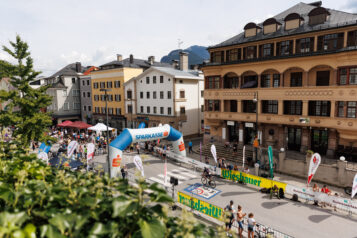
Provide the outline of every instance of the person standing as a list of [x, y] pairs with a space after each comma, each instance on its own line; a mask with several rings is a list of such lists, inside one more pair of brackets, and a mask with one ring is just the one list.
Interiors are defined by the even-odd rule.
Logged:
[[254, 234], [256, 222], [254, 218], [254, 214], [253, 213], [249, 213], [248, 218], [248, 238], [254, 238]]
[[137, 154], [140, 154], [140, 146], [138, 142], [136, 146]]
[[245, 217], [246, 215], [247, 214], [242, 212], [242, 208], [239, 204], [238, 206], [237, 218], [238, 226], [238, 236], [239, 238], [243, 238], [243, 234], [242, 234], [244, 229], [243, 226], [244, 215]]
[[189, 154], [193, 153], [192, 148], [193, 145], [191, 139], [188, 144], [189, 148]]
[[[318, 193], [320, 189], [319, 188], [317, 184], [315, 183], [313, 186], [313, 191], [314, 193]], [[316, 198], [314, 201], [314, 205], [318, 206], [318, 201]]]
[[232, 225], [234, 221], [234, 213], [235, 213], [233, 205], [233, 201], [231, 200], [229, 205], [226, 206], [224, 210], [226, 214], [226, 219], [225, 224], [226, 228], [227, 236], [232, 236], [229, 233], [231, 229]]
[[125, 179], [126, 177], [126, 167], [124, 164], [123, 167], [121, 169], [122, 178]]

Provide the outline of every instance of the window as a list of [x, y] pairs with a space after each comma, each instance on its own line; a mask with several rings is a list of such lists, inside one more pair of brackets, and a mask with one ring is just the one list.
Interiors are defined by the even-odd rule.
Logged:
[[90, 81], [88, 79], [87, 81], [87, 86], [91, 85], [90, 84]]
[[170, 99], [171, 99], [171, 91], [167, 91], [167, 98]]
[[112, 88], [112, 81], [108, 81], [107, 84], [107, 88]]
[[101, 112], [102, 114], [106, 114], [106, 108], [105, 107], [101, 107]]
[[302, 85], [302, 72], [293, 72], [295, 73], [291, 73], [290, 78], [290, 87], [301, 87]]
[[94, 95], [94, 101], [99, 101], [99, 95]]
[[274, 56], [274, 44], [263, 44], [265, 45], [260, 45], [260, 55], [262, 58]]
[[153, 108], [153, 113], [156, 114], [157, 112], [157, 107], [155, 105]]
[[346, 85], [347, 83], [347, 73], [348, 69], [346, 68], [341, 68], [343, 69], [339, 69], [339, 85]]
[[140, 112], [143, 113], [144, 113], [144, 107], [142, 105], [140, 108]]
[[65, 104], [64, 102], [63, 110], [68, 111], [69, 109], [69, 104], [67, 101]]
[[329, 85], [330, 71], [317, 71], [316, 74], [316, 86], [327, 86]]
[[227, 50], [226, 55], [226, 61], [229, 62], [237, 61], [241, 59], [241, 49], [230, 49], [232, 50]]
[[116, 102], [120, 102], [121, 100], [121, 95], [120, 94], [116, 94], [115, 96], [115, 100]]
[[85, 84], [85, 81], [83, 79], [82, 81], [82, 86], [86, 85]]
[[140, 92], [140, 98], [143, 99], [143, 92]]
[[72, 78], [72, 84], [75, 84], [76, 82], [76, 78]]
[[347, 118], [356, 118], [356, 110], [357, 102], [347, 102]]
[[108, 113], [109, 115], [113, 115], [113, 108], [108, 108]]
[[145, 93], [147, 94], [146, 97], [148, 99], [150, 99], [150, 92]]
[[120, 88], [120, 81], [114, 81], [114, 87], [116, 88]]
[[99, 107], [95, 107], [95, 113], [99, 113]]
[[261, 87], [264, 88], [269, 88], [270, 86], [270, 79], [271, 75], [269, 74], [264, 74], [262, 75], [261, 76]]
[[105, 88], [105, 82], [100, 82], [100, 86], [101, 90], [103, 88]]
[[153, 99], [156, 99], [157, 97], [157, 92], [155, 90], [153, 93]]
[[146, 77], [146, 84], [150, 84], [150, 77]]
[[108, 101], [113, 101], [113, 95], [107, 95], [108, 97]]
[[153, 76], [153, 84], [156, 84], [156, 76]]
[[183, 99], [185, 98], [185, 91], [184, 90], [180, 90], [180, 98]]
[[101, 101], [105, 101], [105, 95], [100, 95]]
[[242, 88], [256, 88], [258, 85], [258, 76], [256, 75], [249, 75], [247, 76], [243, 76], [243, 81], [241, 87]]
[[88, 93], [87, 91], [87, 97], [90, 97], [91, 96], [89, 91]]
[[163, 83], [164, 81], [164, 77], [162, 76], [160, 76], [160, 83]]
[[211, 62], [216, 63], [220, 63], [224, 61], [224, 52], [222, 51], [218, 51], [216, 52], [212, 52], [211, 55]]
[[356, 85], [357, 83], [357, 68], [350, 68], [349, 71], [349, 84], [351, 84]]
[[276, 100], [263, 100], [262, 103], [262, 113], [277, 114], [278, 112], [278, 101]]
[[243, 103], [243, 112], [248, 113], [256, 113], [256, 107], [257, 107], [256, 103], [252, 100], [244, 100], [242, 101]]
[[164, 99], [164, 92], [162, 91], [160, 91], [160, 99]]
[[127, 111], [128, 113], [132, 113], [132, 105], [128, 105], [127, 107]]
[[284, 101], [284, 114], [287, 115], [302, 115], [302, 101]]
[[150, 111], [150, 106], [147, 106], [147, 112], [149, 115]]
[[180, 115], [185, 115], [185, 107], [180, 107]]
[[168, 115], [171, 115], [172, 111], [171, 107], [168, 107]]
[[312, 116], [325, 116], [329, 117], [330, 115], [330, 102], [328, 101], [309, 101], [309, 115]]
[[132, 99], [132, 92], [133, 91], [129, 90], [127, 92], [127, 99]]
[[65, 96], [66, 98], [67, 94], [67, 90], [63, 90], [62, 92], [63, 96]]
[[74, 103], [73, 109], [76, 110], [80, 110], [80, 103]]
[[76, 89], [73, 89], [72, 94], [72, 95], [76, 97], [76, 96], [80, 96], [80, 90]]
[[357, 69], [356, 67], [353, 67], [349, 68], [340, 68], [338, 72], [338, 77], [339, 85], [347, 85], [351, 84], [352, 85], [356, 85], [357, 83]]
[[201, 105], [201, 112], [204, 112], [204, 105]]
[[121, 115], [121, 108], [116, 108], [116, 115]]
[[347, 46], [349, 47], [353, 46], [357, 46], [357, 31], [351, 31], [349, 32], [348, 33]]
[[88, 111], [91, 112], [91, 106], [88, 106]]
[[206, 103], [205, 109], [206, 107], [207, 111], [220, 111], [220, 101], [218, 100], [205, 100], [205, 105]]
[[249, 46], [244, 48], [243, 49], [243, 59], [252, 59], [256, 58], [257, 54], [256, 56], [257, 47], [255, 46]]
[[201, 97], [204, 97], [204, 90], [201, 90]]
[[293, 50], [293, 41], [291, 40], [289, 41], [284, 41], [277, 43], [277, 55], [284, 56], [284, 55], [288, 55], [292, 54]]
[[218, 76], [211, 76], [206, 78], [206, 89], [219, 89], [220, 87], [220, 77]]
[[98, 87], [98, 83], [93, 83], [93, 86], [96, 90]]
[[330, 34], [318, 37], [318, 50], [321, 51], [326, 51], [340, 49], [343, 47], [344, 33], [336, 33], [334, 34]]
[[160, 107], [160, 114], [164, 114], [164, 107]]
[[84, 91], [82, 94], [84, 98], [85, 96], [86, 95]]
[[275, 88], [280, 86], [280, 74], [273, 74], [273, 87]]
[[345, 106], [345, 102], [341, 101], [338, 101], [337, 104], [337, 116], [340, 117], [345, 117], [344, 106]]
[[313, 52], [314, 48], [314, 38], [304, 38], [296, 40], [296, 53], [306, 53]]

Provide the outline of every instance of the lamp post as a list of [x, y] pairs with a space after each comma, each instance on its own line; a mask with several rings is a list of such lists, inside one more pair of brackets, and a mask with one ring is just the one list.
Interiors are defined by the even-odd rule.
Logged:
[[[256, 118], [255, 129], [255, 133], [257, 141], [258, 141], [258, 105], [259, 101], [258, 96], [258, 92], [257, 90], [254, 94], [254, 97], [253, 102], [255, 102], [256, 106]], [[257, 162], [258, 159], [258, 148], [255, 148], [255, 156]]]
[[108, 97], [107, 92], [111, 91], [111, 89], [100, 89], [101, 92], [105, 92], [105, 98], [106, 114], [106, 121], [107, 133], [106, 137], [107, 141], [107, 157], [108, 171], [109, 177], [111, 176], [110, 169], [110, 165], [109, 148], [109, 135], [108, 118], [108, 107], [107, 103], [108, 101]]

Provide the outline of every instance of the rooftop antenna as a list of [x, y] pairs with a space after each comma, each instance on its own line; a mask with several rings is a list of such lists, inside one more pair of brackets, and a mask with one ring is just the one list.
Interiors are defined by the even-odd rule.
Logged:
[[181, 39], [178, 39], [178, 49], [181, 49], [181, 45], [183, 44], [183, 40], [182, 42]]

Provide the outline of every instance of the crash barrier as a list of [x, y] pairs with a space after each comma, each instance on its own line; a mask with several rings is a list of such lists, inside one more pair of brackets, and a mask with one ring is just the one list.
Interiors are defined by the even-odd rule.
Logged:
[[124, 150], [132, 143], [138, 142], [151, 141], [161, 139], [165, 139], [172, 142], [173, 148], [173, 152], [182, 156], [186, 156], [186, 152], [184, 143], [182, 133], [170, 126], [171, 125], [165, 124], [167, 125], [157, 127], [136, 129], [124, 129], [122, 133], [115, 139], [111, 142], [109, 146], [110, 150], [109, 156], [110, 160], [110, 177], [116, 177], [120, 172], [120, 168], [122, 157], [123, 150]]
[[[203, 214], [218, 220], [225, 223], [225, 218], [224, 209], [220, 207], [201, 200], [199, 199], [178, 191], [177, 194], [177, 202], [186, 206]], [[256, 229], [256, 234], [258, 234], [262, 237], [267, 237], [288, 238], [292, 238], [292, 236], [283, 233], [270, 227], [265, 226], [257, 222]], [[247, 226], [248, 222], [247, 223], [247, 218], [244, 218], [244, 230], [246, 231], [248, 230]], [[235, 220], [232, 226], [238, 229], [238, 224]]]

